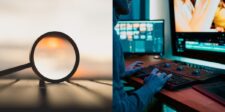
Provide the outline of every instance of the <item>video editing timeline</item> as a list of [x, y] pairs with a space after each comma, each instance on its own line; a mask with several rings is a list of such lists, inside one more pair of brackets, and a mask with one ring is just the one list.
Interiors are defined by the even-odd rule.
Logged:
[[225, 34], [223, 34], [223, 36], [221, 37], [214, 37], [214, 39], [187, 39], [180, 37], [177, 38], [177, 52], [185, 52], [185, 50], [195, 50], [211, 52], [224, 53], [225, 53]]
[[162, 20], [156, 20], [152, 21], [119, 21], [115, 28], [116, 31], [120, 38], [124, 52], [127, 53], [162, 53], [163, 49], [164, 23], [164, 21]]

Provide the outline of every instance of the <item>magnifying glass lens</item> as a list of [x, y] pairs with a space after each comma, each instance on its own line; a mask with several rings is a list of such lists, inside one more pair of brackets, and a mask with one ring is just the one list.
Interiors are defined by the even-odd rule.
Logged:
[[56, 80], [62, 79], [68, 76], [72, 71], [75, 65], [76, 59], [76, 55], [74, 48], [70, 42], [67, 39], [55, 36], [47, 36], [49, 37], [42, 38], [38, 43], [35, 48], [33, 56], [34, 60], [34, 65], [40, 74], [47, 79]]

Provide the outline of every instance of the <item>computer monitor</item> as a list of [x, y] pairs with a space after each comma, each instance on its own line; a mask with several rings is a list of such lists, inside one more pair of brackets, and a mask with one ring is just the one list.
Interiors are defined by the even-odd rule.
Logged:
[[225, 15], [225, 11], [224, 4], [225, 0], [206, 0], [208, 1], [200, 0], [170, 0], [170, 8], [172, 39], [172, 43], [173, 55], [178, 56], [209, 61], [218, 63], [225, 64]]
[[118, 21], [117, 26], [116, 24], [115, 29], [120, 38], [122, 44], [123, 50], [125, 54], [154, 54], [161, 55], [163, 54], [164, 34], [164, 20], [148, 20], [142, 21], [139, 20], [135, 21]]

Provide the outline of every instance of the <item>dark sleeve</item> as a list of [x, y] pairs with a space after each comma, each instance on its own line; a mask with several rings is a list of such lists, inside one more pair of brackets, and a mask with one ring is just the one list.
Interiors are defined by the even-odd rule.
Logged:
[[120, 45], [119, 38], [116, 34], [115, 29], [113, 32], [113, 112], [142, 112], [143, 110], [147, 105], [152, 98], [154, 94], [154, 89], [146, 86], [145, 85], [140, 88], [140, 89], [136, 91], [131, 95], [127, 95], [127, 94], [123, 89], [123, 85], [121, 82], [121, 76], [124, 71], [123, 69], [124, 65], [124, 62], [120, 60], [123, 58], [122, 53], [123, 55], [122, 50]]
[[149, 103], [152, 99], [154, 95], [154, 91], [150, 88], [143, 86], [143, 87], [136, 91], [131, 95], [128, 96], [123, 90], [118, 90], [118, 88], [113, 88], [113, 111], [116, 112], [142, 112], [144, 109]]

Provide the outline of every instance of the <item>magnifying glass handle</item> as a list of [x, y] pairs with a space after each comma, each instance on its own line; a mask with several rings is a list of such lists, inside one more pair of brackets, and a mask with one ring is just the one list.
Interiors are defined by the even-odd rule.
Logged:
[[1, 71], [0, 72], [0, 76], [2, 76], [10, 74], [14, 72], [20, 71], [21, 70], [31, 67], [31, 63], [29, 63], [15, 67], [11, 68]]

